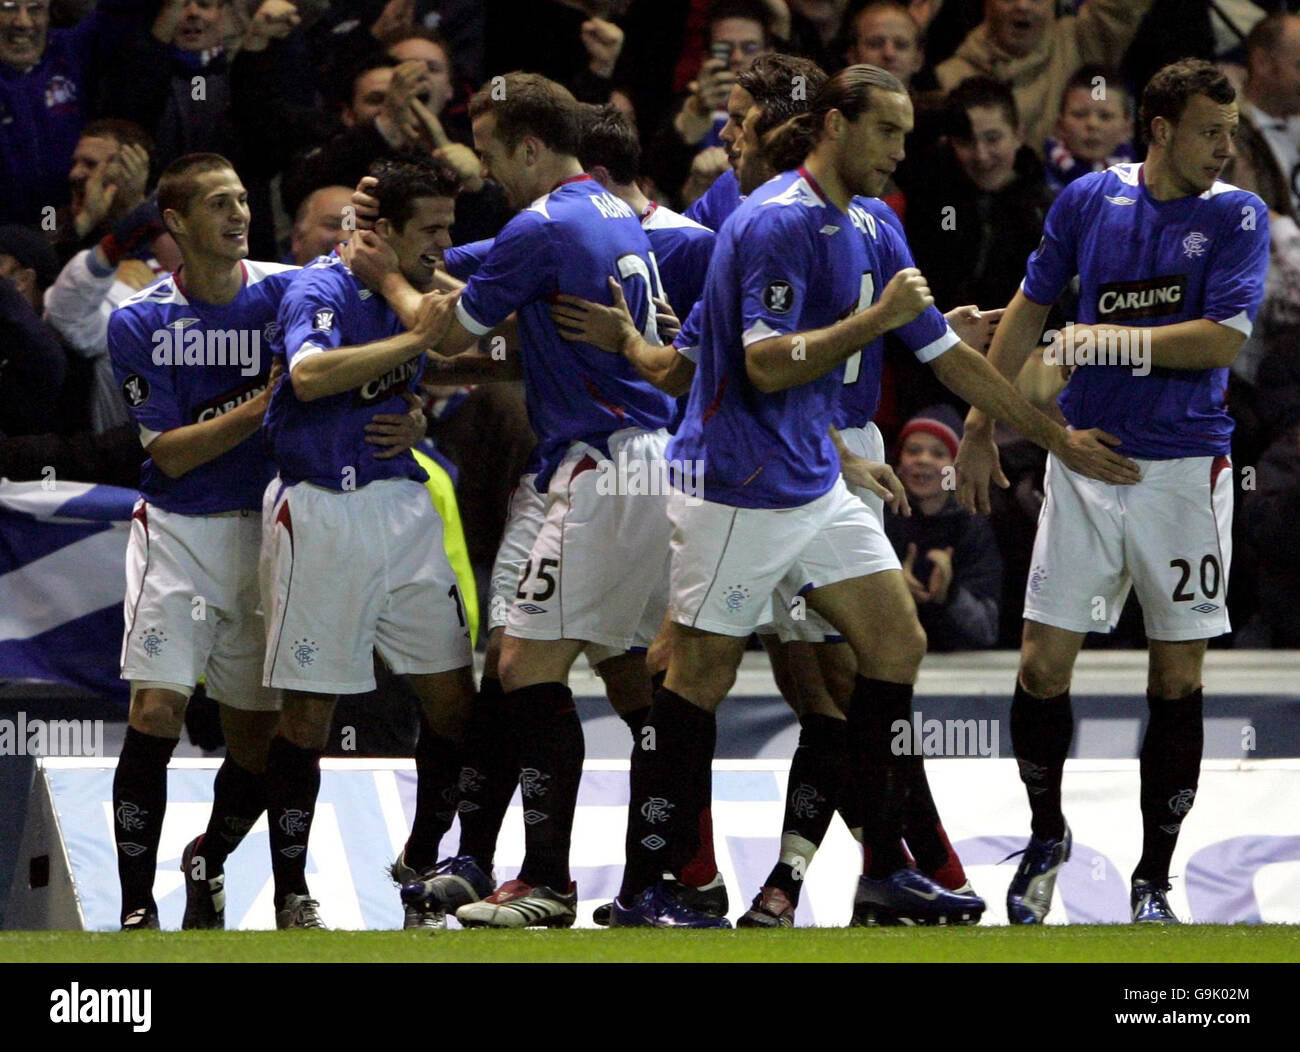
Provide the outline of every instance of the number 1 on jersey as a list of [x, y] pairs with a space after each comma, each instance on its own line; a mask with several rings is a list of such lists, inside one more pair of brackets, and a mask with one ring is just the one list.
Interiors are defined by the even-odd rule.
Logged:
[[[861, 312], [871, 305], [874, 295], [874, 276], [872, 272], [865, 272], [861, 278], [859, 301], [853, 314]], [[860, 375], [862, 351], [858, 350], [846, 360], [843, 384], [848, 385], [857, 381]]]

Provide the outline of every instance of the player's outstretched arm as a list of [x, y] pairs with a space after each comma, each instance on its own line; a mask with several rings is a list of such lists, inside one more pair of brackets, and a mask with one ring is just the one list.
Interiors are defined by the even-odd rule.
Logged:
[[[989, 488], [992, 482], [1005, 489], [1010, 484], [1001, 470], [994, 434], [994, 419], [973, 405], [966, 418], [964, 432], [955, 462], [958, 502], [970, 510], [982, 514], [990, 513]], [[1039, 340], [1050, 308], [1030, 300], [1018, 290], [992, 333], [987, 360], [1002, 377], [1014, 382]]]
[[176, 479], [230, 451], [256, 432], [261, 426], [271, 397], [282, 373], [280, 362], [277, 358], [272, 364], [266, 388], [255, 397], [227, 412], [207, 421], [179, 427], [163, 432], [146, 447], [149, 456], [168, 478]]
[[887, 332], [912, 320], [934, 302], [923, 274], [917, 268], [903, 268], [894, 275], [876, 303], [864, 310], [824, 328], [776, 336], [754, 342], [746, 347], [746, 369], [749, 379], [760, 392], [772, 393], [798, 386], [820, 378], [862, 348]]
[[[611, 353], [620, 354], [630, 362], [642, 378], [664, 392], [677, 397], [689, 390], [695, 371], [695, 365], [672, 346], [650, 344], [640, 333], [628, 308], [619, 283], [612, 276], [608, 280], [614, 304], [604, 305], [566, 294], [557, 295], [551, 314], [560, 335], [567, 340], [585, 342]], [[662, 310], [672, 310], [661, 303], [658, 318], [664, 318]]]
[[951, 390], [993, 419], [1003, 420], [1027, 438], [1044, 447], [1072, 470], [1110, 484], [1131, 484], [1139, 481], [1138, 465], [1107, 447], [1119, 444], [1119, 440], [1097, 429], [1067, 431], [1033, 407], [987, 359], [965, 344], [958, 343], [931, 362], [937, 377]]

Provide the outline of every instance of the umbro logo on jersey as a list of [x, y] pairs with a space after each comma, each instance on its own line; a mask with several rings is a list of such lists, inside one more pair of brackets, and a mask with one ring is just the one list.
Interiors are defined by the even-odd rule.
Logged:
[[775, 314], [783, 314], [788, 312], [793, 305], [794, 291], [790, 283], [782, 280], [778, 280], [770, 283], [763, 292], [763, 302], [766, 309]]
[[1109, 202], [1118, 206], [1126, 206], [1136, 204], [1136, 199], [1130, 197], [1105, 195], [1105, 199]]
[[840, 228], [837, 226], [828, 224], [819, 229], [819, 233], [827, 235], [832, 235], [838, 232]]
[[1097, 309], [1099, 320], [1114, 321], [1167, 316], [1179, 313], [1183, 307], [1188, 279], [1186, 275], [1169, 275], [1134, 281], [1103, 284], [1098, 291]]
[[323, 309], [315, 312], [313, 319], [313, 329], [322, 332], [331, 332], [334, 320], [334, 310]]

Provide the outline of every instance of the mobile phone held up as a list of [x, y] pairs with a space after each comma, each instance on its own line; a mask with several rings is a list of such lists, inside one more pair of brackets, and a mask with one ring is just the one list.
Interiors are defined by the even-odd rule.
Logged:
[[725, 42], [715, 42], [710, 45], [709, 52], [710, 58], [729, 65], [732, 48], [730, 44]]

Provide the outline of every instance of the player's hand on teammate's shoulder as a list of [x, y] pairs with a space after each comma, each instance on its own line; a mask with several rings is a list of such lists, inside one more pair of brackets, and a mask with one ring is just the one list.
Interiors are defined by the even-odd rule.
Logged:
[[427, 430], [427, 421], [422, 400], [409, 390], [401, 393], [409, 408], [406, 414], [376, 414], [365, 427], [365, 442], [383, 448], [374, 452], [373, 456], [378, 460], [393, 458], [408, 450], [423, 439]]
[[1010, 485], [1001, 468], [999, 455], [991, 427], [981, 429], [973, 427], [968, 423], [962, 436], [954, 463], [956, 476], [958, 503], [971, 512], [988, 515], [991, 511], [989, 492], [990, 481], [1005, 489]]
[[558, 294], [552, 304], [551, 316], [561, 337], [570, 341], [586, 342], [602, 350], [617, 354], [621, 352], [628, 337], [637, 335], [634, 320], [628, 308], [619, 282], [611, 277], [608, 282], [613, 302], [608, 306], [567, 294]]
[[1065, 466], [1076, 472], [1109, 484], [1130, 485], [1140, 481], [1140, 473], [1137, 463], [1115, 452], [1111, 447], [1120, 445], [1121, 439], [1096, 428], [1082, 430], [1066, 429], [1057, 447], [1051, 450]]
[[875, 306], [880, 311], [889, 329], [897, 328], [913, 320], [934, 303], [927, 281], [919, 269], [914, 267], [900, 269], [886, 286]]
[[653, 301], [656, 311], [656, 329], [663, 345], [674, 343], [681, 330], [681, 322], [673, 310], [666, 298], [655, 297]]
[[1000, 308], [981, 311], [977, 305], [964, 305], [953, 309], [945, 314], [945, 319], [962, 342], [983, 354], [987, 354], [998, 323], [1003, 315], [1005, 308]]
[[459, 298], [459, 292], [442, 292], [435, 291], [423, 294], [411, 332], [423, 338], [429, 347], [436, 347], [448, 330]]

